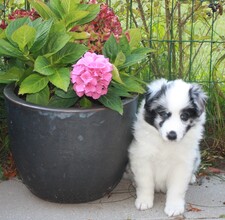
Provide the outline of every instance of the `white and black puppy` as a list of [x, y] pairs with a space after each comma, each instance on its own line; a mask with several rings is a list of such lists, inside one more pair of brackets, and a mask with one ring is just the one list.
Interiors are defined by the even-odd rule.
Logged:
[[144, 99], [141, 104], [134, 127], [134, 139], [130, 146], [129, 151], [130, 166], [133, 173], [136, 186], [136, 191], [137, 197], [135, 203], [138, 210], [145, 210], [153, 207], [154, 191], [167, 193], [166, 199], [165, 212], [168, 216], [172, 216], [182, 214], [185, 209], [185, 195], [188, 188], [188, 184], [195, 181], [195, 173], [200, 163], [199, 143], [203, 135], [205, 119], [205, 110], [206, 96], [199, 85], [195, 84], [187, 83], [181, 80], [169, 81], [169, 82], [164, 79], [160, 79], [153, 82], [149, 85], [149, 89]]

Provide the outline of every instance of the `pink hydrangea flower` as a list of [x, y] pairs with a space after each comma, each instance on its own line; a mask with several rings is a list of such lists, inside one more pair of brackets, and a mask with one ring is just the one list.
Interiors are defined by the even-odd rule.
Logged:
[[112, 73], [113, 67], [108, 58], [106, 58], [102, 55], [98, 55], [94, 53], [88, 52], [86, 52], [82, 58], [75, 64], [74, 63], [73, 68], [71, 72], [71, 80], [73, 84], [73, 88], [76, 93], [80, 98], [84, 95], [85, 95], [94, 99], [97, 99], [103, 95], [107, 94], [108, 90], [108, 87], [111, 81], [112, 77]]

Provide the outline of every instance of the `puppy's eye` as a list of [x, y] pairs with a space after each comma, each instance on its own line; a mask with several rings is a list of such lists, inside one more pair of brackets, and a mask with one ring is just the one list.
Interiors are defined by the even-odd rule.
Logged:
[[183, 112], [180, 116], [181, 120], [186, 121], [190, 118], [190, 114], [187, 112]]
[[160, 111], [162, 112], [158, 112], [158, 113], [161, 117], [165, 119], [169, 117], [170, 115], [171, 114], [165, 111]]

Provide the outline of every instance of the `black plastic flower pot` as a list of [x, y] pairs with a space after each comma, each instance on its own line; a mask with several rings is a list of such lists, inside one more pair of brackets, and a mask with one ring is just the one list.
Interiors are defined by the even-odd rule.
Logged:
[[122, 116], [116, 112], [106, 108], [77, 109], [73, 108], [64, 109], [50, 108], [30, 104], [19, 98], [15, 95], [13, 85], [8, 85], [4, 90], [8, 115], [9, 133], [11, 150], [19, 173], [25, 185], [29, 188], [32, 193], [41, 198], [49, 201], [63, 203], [77, 203], [86, 202], [98, 199], [102, 197], [113, 189], [117, 185], [121, 178], [125, 169], [127, 161], [127, 149], [132, 139], [132, 124], [134, 120], [137, 106], [137, 96], [131, 99], [124, 100], [124, 113]]

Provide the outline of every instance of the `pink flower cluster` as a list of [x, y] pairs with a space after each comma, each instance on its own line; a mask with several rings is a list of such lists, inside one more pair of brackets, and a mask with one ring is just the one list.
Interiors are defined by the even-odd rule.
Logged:
[[113, 67], [108, 58], [106, 58], [102, 55], [98, 55], [94, 53], [88, 52], [86, 52], [82, 58], [75, 64], [74, 63], [73, 68], [71, 72], [71, 80], [73, 84], [73, 88], [76, 93], [80, 98], [84, 95], [85, 95], [94, 99], [97, 99], [103, 95], [107, 94], [108, 90], [108, 87], [111, 81], [112, 77], [112, 73]]
[[[8, 19], [11, 20], [15, 20], [19, 18], [28, 17], [32, 20], [34, 20], [40, 17], [40, 16], [34, 9], [28, 10], [20, 9], [16, 9], [16, 10], [12, 12], [12, 13], [8, 15]], [[5, 29], [7, 26], [8, 25], [6, 21], [4, 20], [2, 20], [0, 26], [1, 29]]]
[[28, 17], [32, 20], [34, 20], [40, 17], [40, 15], [33, 9], [32, 8], [29, 12], [29, 10], [17, 9], [8, 16], [9, 20], [14, 20], [19, 18]]
[[[88, 47], [90, 52], [94, 52], [100, 54], [102, 53], [102, 49], [104, 45], [105, 42], [107, 41], [111, 34], [113, 34], [116, 39], [118, 40], [122, 33], [122, 29], [121, 24], [118, 18], [113, 11], [108, 5], [104, 4], [102, 4], [99, 13], [95, 19], [89, 23], [85, 25], [80, 26], [76, 26], [70, 31], [75, 31], [79, 32], [84, 31], [89, 33], [91, 37], [87, 40], [81, 40], [80, 44], [81, 43], [85, 43]], [[97, 3], [97, 1], [93, 0], [89, 2], [90, 4]]]

